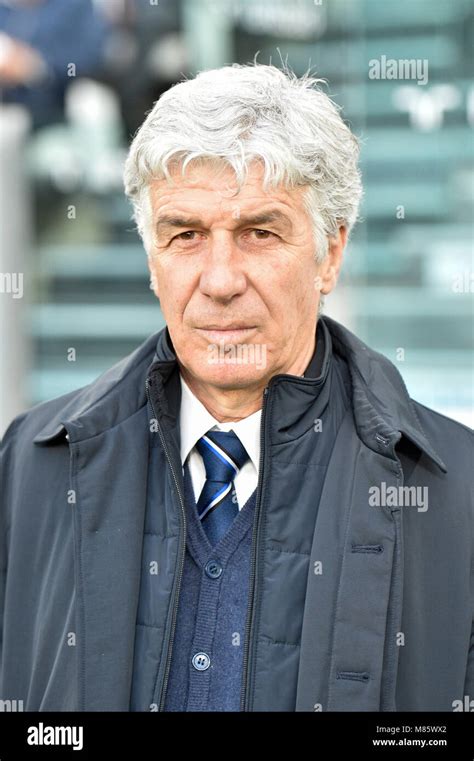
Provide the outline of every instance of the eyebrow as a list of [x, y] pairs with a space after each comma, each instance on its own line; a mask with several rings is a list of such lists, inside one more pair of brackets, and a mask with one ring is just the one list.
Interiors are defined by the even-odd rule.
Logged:
[[[292, 228], [292, 223], [289, 217], [277, 209], [255, 215], [242, 217], [238, 218], [238, 229], [244, 226], [250, 225], [255, 227], [271, 223], [277, 223], [291, 230]], [[165, 215], [158, 218], [155, 229], [158, 234], [168, 229], [181, 228], [201, 228], [206, 227], [199, 218], [190, 218], [172, 215]]]

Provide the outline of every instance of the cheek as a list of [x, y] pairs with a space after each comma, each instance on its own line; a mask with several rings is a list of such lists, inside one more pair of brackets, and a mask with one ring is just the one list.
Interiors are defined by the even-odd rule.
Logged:
[[182, 315], [185, 310], [187, 305], [193, 294], [195, 277], [191, 266], [186, 266], [186, 262], [173, 258], [160, 259], [156, 258], [152, 265], [152, 270], [154, 274], [158, 288], [160, 302], [166, 321], [176, 320], [178, 316]]
[[314, 304], [317, 295], [314, 286], [314, 279], [317, 270], [312, 261], [308, 261], [308, 257], [303, 256], [303, 252], [291, 252], [289, 256], [274, 258], [264, 267], [260, 271], [254, 281], [258, 290], [268, 309], [279, 323], [283, 323], [288, 319], [299, 321], [303, 312]]

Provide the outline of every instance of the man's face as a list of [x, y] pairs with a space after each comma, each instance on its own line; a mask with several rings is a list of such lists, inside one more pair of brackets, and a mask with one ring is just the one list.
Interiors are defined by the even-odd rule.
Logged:
[[277, 372], [303, 372], [312, 354], [320, 290], [326, 294], [334, 286], [337, 268], [333, 251], [322, 265], [316, 265], [311, 220], [302, 203], [302, 189], [262, 190], [262, 166], [255, 162], [249, 171], [248, 180], [237, 195], [234, 173], [229, 167], [219, 170], [208, 162], [188, 166], [184, 178], [176, 168], [173, 173], [174, 186], [165, 180], [153, 181], [150, 188], [153, 218], [154, 245], [148, 253], [155, 293], [158, 297], [184, 377], [189, 383], [209, 385], [222, 390], [262, 386]]

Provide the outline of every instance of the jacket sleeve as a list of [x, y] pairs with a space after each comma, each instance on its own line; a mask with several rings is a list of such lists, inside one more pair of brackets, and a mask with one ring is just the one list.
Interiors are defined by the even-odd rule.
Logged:
[[0, 695], [1, 697], [3, 666], [2, 668], [3, 637], [5, 622], [5, 596], [8, 565], [8, 555], [9, 535], [11, 519], [11, 490], [13, 451], [14, 442], [19, 427], [24, 418], [25, 413], [13, 419], [6, 431], [0, 444]]
[[[466, 673], [464, 691], [463, 696], [469, 696], [469, 700], [474, 700], [474, 556], [471, 565], [471, 584], [472, 598], [471, 602], [472, 622], [470, 642], [468, 653]], [[474, 554], [474, 547], [473, 549], [473, 556]]]
[[474, 503], [472, 499], [470, 504], [471, 510], [471, 534], [472, 540], [471, 575], [471, 581], [470, 585], [471, 593], [471, 606], [472, 622], [470, 642], [468, 653], [467, 665], [464, 692], [464, 696], [469, 696], [469, 700], [474, 700]]

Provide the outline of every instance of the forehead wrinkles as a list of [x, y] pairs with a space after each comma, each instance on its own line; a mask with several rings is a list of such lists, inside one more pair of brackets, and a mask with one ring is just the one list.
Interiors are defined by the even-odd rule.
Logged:
[[294, 206], [300, 202], [299, 198], [291, 197], [285, 189], [264, 191], [257, 187], [244, 186], [239, 193], [230, 197], [219, 190], [202, 185], [186, 186], [178, 188], [168, 189], [155, 195], [156, 202], [155, 209], [157, 217], [168, 216], [199, 218], [206, 227], [231, 220], [238, 224], [240, 218], [258, 216], [274, 210], [289, 218], [299, 210]]

